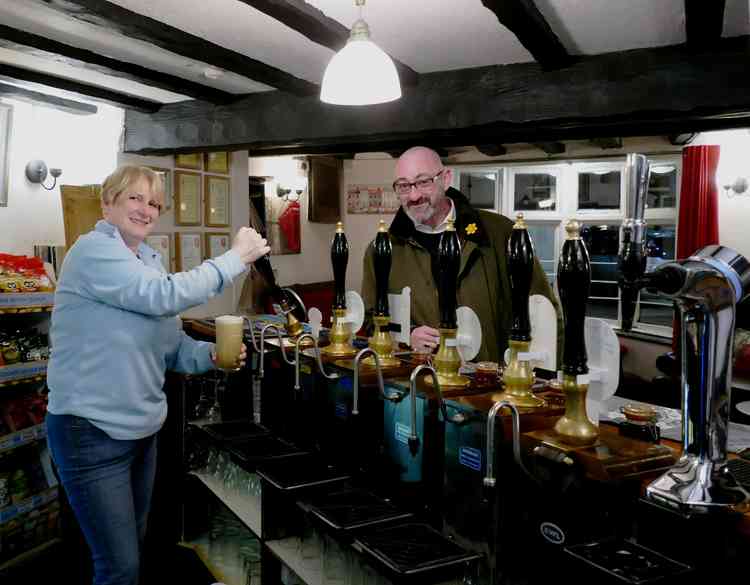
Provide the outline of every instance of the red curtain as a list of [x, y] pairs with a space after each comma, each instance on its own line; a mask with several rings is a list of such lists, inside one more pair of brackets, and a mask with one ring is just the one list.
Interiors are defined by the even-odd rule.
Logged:
[[[676, 258], [685, 259], [704, 246], [718, 243], [718, 190], [716, 184], [716, 173], [719, 161], [720, 149], [719, 145], [705, 145], [703, 146], [687, 146], [683, 150], [682, 179], [681, 183]], [[680, 324], [676, 317], [673, 326], [672, 350], [679, 355]]]
[[683, 149], [682, 179], [681, 184], [676, 258], [681, 259], [686, 258], [704, 246], [718, 243], [718, 195], [716, 183], [716, 171], [718, 166], [720, 149], [719, 145], [706, 145], [702, 146], [688, 146]]

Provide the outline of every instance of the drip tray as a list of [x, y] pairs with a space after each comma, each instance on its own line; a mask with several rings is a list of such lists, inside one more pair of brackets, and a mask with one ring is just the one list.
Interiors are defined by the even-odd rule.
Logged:
[[400, 511], [388, 501], [368, 491], [352, 488], [324, 494], [300, 504], [330, 527], [336, 530], [346, 531], [391, 521], [412, 518], [412, 513]]
[[227, 446], [227, 450], [231, 454], [234, 461], [241, 467], [247, 471], [254, 472], [257, 466], [268, 461], [283, 458], [295, 456], [308, 455], [307, 452], [302, 451], [292, 444], [273, 436], [260, 436], [241, 442], [235, 442]]
[[231, 421], [205, 424], [200, 427], [211, 437], [215, 440], [223, 443], [246, 440], [255, 437], [267, 435], [271, 432], [261, 425], [245, 420]]
[[730, 459], [727, 463], [726, 467], [731, 472], [735, 479], [745, 490], [750, 491], [750, 461], [745, 459], [737, 458], [735, 459]]
[[466, 551], [428, 525], [420, 523], [410, 523], [394, 526], [381, 527], [357, 536], [354, 541], [354, 547], [385, 566], [399, 576], [418, 575], [435, 570], [443, 572], [452, 568], [463, 570], [464, 563], [478, 559], [480, 555]]
[[678, 581], [680, 576], [692, 570], [689, 566], [679, 563], [652, 550], [632, 542], [624, 540], [617, 540], [575, 545], [564, 549], [567, 553], [591, 566], [604, 572], [622, 582], [634, 584], [645, 584], [649, 583]]
[[302, 488], [327, 484], [346, 480], [351, 477], [334, 466], [328, 464], [317, 456], [308, 455], [295, 457], [293, 465], [284, 459], [264, 463], [258, 467], [257, 471], [261, 478], [267, 481], [273, 486], [280, 490], [293, 490]]

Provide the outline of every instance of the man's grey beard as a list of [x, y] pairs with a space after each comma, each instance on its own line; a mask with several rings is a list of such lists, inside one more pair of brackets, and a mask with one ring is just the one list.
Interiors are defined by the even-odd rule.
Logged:
[[437, 211], [434, 205], [428, 203], [428, 214], [421, 220], [417, 219], [411, 211], [409, 206], [406, 206], [404, 210], [407, 215], [413, 222], [415, 224], [427, 225], [426, 222], [432, 219]]

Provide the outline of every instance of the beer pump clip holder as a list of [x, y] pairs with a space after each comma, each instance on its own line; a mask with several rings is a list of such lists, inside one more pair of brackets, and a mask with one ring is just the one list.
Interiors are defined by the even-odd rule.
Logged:
[[[365, 314], [365, 309], [363, 299], [357, 292], [351, 290], [345, 292], [346, 304], [346, 312], [343, 318], [339, 318], [340, 322], [351, 324], [351, 332], [354, 334], [361, 329], [364, 322]], [[308, 321], [313, 337], [319, 341], [319, 334], [322, 327], [323, 316], [321, 311], [316, 307], [312, 307], [307, 311]]]
[[[470, 307], [463, 306], [456, 308], [456, 315], [457, 331], [455, 341], [457, 348], [463, 362], [467, 362], [473, 360], [480, 351], [482, 340], [482, 334], [481, 323], [476, 313]], [[454, 340], [447, 339], [446, 344], [454, 341]]]
[[394, 340], [410, 346], [411, 324], [410, 316], [411, 298], [411, 291], [410, 287], [403, 287], [401, 294], [388, 294], [388, 300], [390, 311], [391, 325], [395, 324], [399, 327], [398, 331], [391, 330], [391, 336]]
[[361, 296], [355, 291], [349, 290], [345, 292], [346, 308], [346, 312], [343, 318], [339, 320], [344, 323], [350, 323], [351, 327], [351, 334], [354, 335], [360, 330], [364, 322], [365, 316], [365, 311], [364, 302]]
[[323, 318], [322, 313], [317, 307], [313, 307], [308, 310], [308, 323], [310, 327], [313, 338], [318, 341]]
[[597, 426], [601, 415], [605, 410], [606, 401], [614, 395], [618, 387], [620, 368], [620, 350], [619, 341], [613, 329], [607, 322], [597, 318], [587, 317], [585, 321], [584, 335], [588, 353], [589, 381], [589, 388], [586, 397], [586, 411], [589, 418]]
[[[550, 300], [541, 295], [530, 295], [529, 300], [529, 311], [531, 330], [531, 338], [530, 351], [519, 353], [519, 360], [531, 362], [532, 369], [537, 367], [556, 372], [557, 348], [557, 314]], [[503, 357], [506, 364], [510, 361], [510, 348], [507, 347]]]

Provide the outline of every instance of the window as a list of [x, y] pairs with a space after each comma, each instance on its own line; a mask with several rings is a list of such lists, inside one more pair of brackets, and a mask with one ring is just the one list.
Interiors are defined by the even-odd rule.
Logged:
[[557, 240], [556, 236], [557, 228], [557, 223], [538, 223], [534, 224], [529, 224], [528, 231], [534, 245], [535, 254], [550, 283], [553, 288], [556, 276]]
[[587, 314], [589, 316], [612, 320], [618, 320], [619, 289], [617, 283], [618, 274], [619, 226], [603, 224], [593, 225], [584, 223], [581, 227], [581, 235], [589, 253], [591, 268], [591, 284]]
[[557, 210], [557, 177], [554, 173], [542, 171], [535, 172], [518, 169], [514, 174], [514, 192], [513, 207], [515, 211], [536, 211], [551, 212]]
[[668, 208], [672, 208], [676, 207], [677, 197], [677, 169], [676, 165], [655, 165], [651, 167], [647, 203], [648, 209]]
[[[647, 261], [647, 271], [653, 271], [659, 264], [676, 259], [676, 234], [674, 225], [655, 225], [647, 227], [647, 239], [646, 243]], [[643, 290], [640, 295], [638, 322], [663, 327], [671, 327], [673, 318], [673, 301], [665, 296]]]
[[596, 172], [579, 172], [578, 177], [578, 210], [619, 210], [621, 205], [621, 174], [619, 170]]
[[[605, 319], [616, 325], [619, 320], [620, 306], [618, 254], [620, 246], [620, 227], [625, 215], [624, 169], [626, 160], [624, 156], [597, 160], [576, 160], [539, 164], [516, 162], [490, 167], [458, 169], [454, 184], [466, 194], [470, 190], [472, 205], [488, 204], [488, 195], [482, 195], [484, 182], [491, 183], [491, 172], [495, 173], [496, 209], [513, 220], [519, 211], [524, 214], [538, 259], [550, 283], [554, 285], [559, 255], [563, 242], [565, 221], [575, 218], [580, 222], [582, 236], [589, 252], [592, 276], [587, 315]], [[663, 155], [650, 159], [651, 169], [645, 216], [647, 223], [647, 270], [653, 270], [658, 264], [675, 259], [675, 238], [680, 179], [680, 156]], [[671, 335], [673, 308], [671, 299], [643, 290], [636, 310], [634, 327], [643, 331], [664, 335]]]
[[459, 173], [459, 190], [466, 196], [473, 207], [483, 209], [496, 209], [496, 193], [499, 177], [497, 171], [468, 171]]

